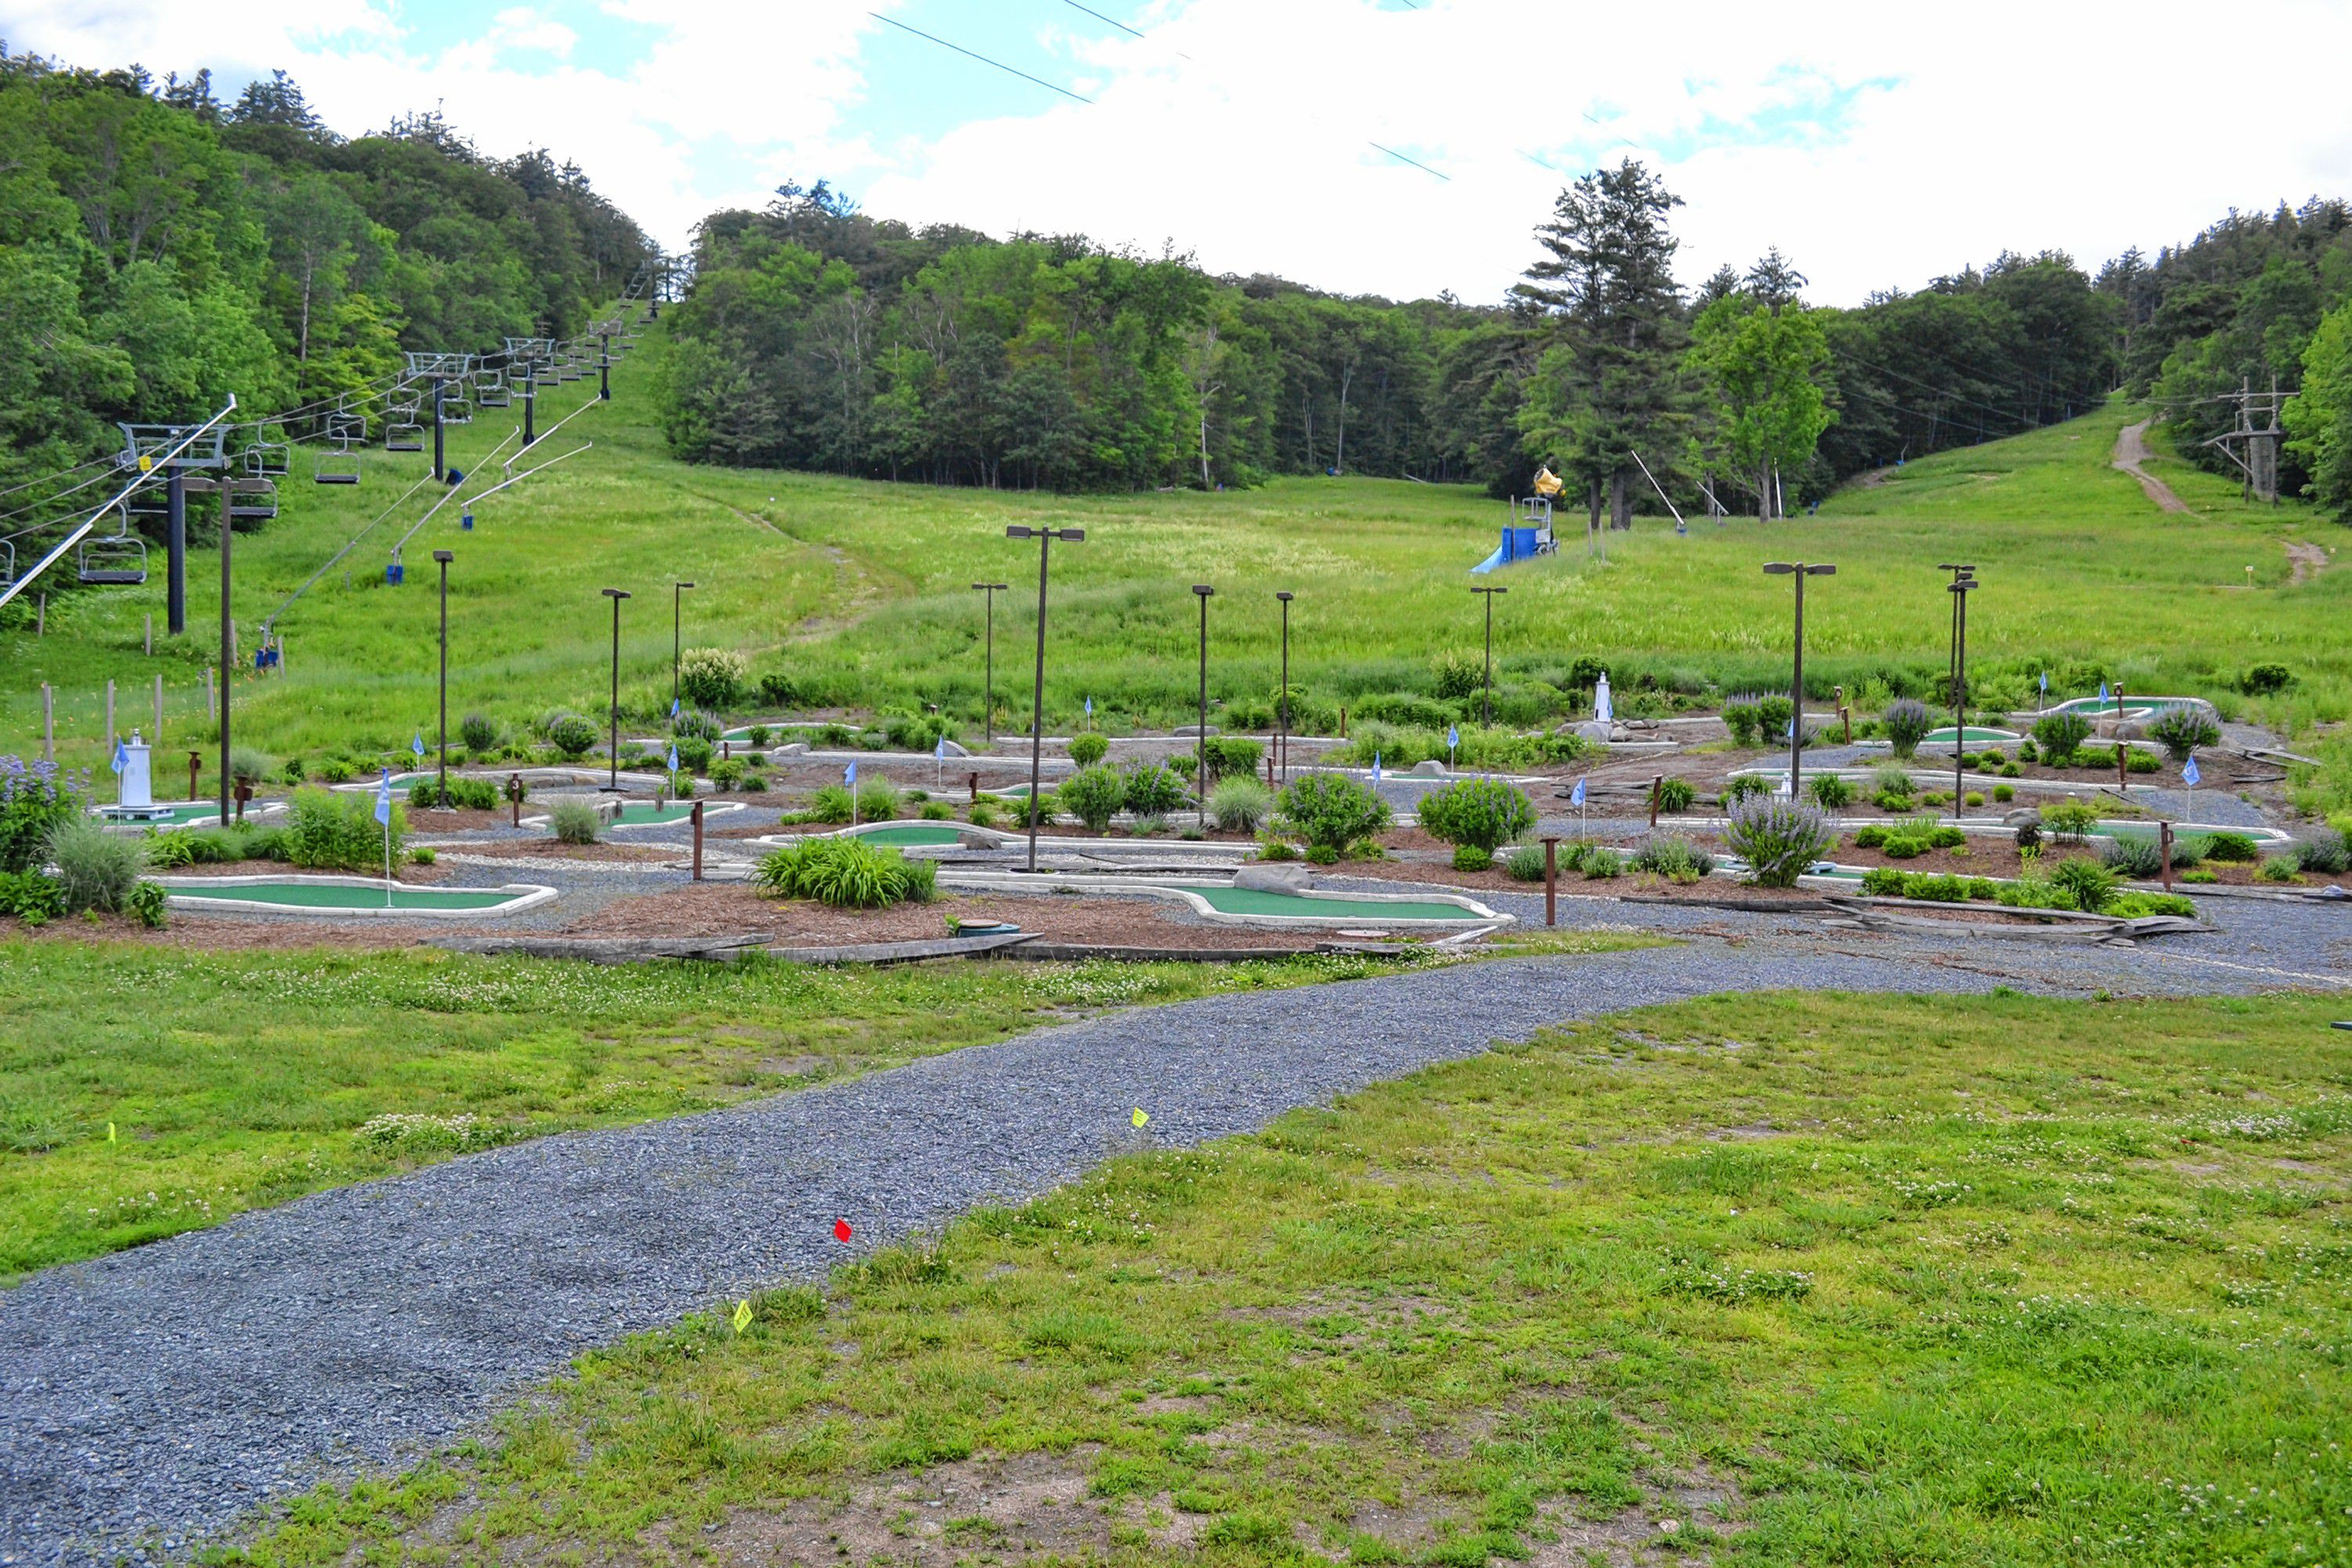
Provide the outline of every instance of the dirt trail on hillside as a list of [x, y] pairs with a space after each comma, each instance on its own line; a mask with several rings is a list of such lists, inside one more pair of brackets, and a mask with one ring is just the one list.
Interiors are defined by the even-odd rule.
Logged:
[[2150, 500], [2166, 512], [2186, 512], [2190, 510], [2168, 485], [2147, 473], [2141, 465], [2151, 456], [2144, 437], [2151, 421], [2144, 420], [2121, 429], [2113, 453], [2112, 467], [2136, 479]]
[[2330, 563], [2328, 552], [2317, 543], [2288, 542], [2283, 545], [2291, 563], [2291, 585], [2299, 585], [2326, 568]]

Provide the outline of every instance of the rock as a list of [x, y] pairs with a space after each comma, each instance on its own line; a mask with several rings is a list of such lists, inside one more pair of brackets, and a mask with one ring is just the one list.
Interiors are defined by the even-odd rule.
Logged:
[[1575, 726], [1574, 732], [1581, 738], [1599, 743], [1607, 743], [1612, 737], [1612, 725], [1596, 721], [1580, 723]]
[[997, 847], [1000, 841], [992, 836], [971, 829], [965, 829], [959, 832], [957, 845], [959, 848], [970, 850], [989, 850]]
[[950, 758], [970, 757], [972, 753], [961, 744], [950, 740], [944, 742], [944, 755]]
[[793, 742], [786, 743], [776, 749], [778, 754], [786, 755], [806, 755], [810, 749], [805, 742]]
[[1307, 868], [1293, 863], [1244, 865], [1236, 871], [1233, 886], [1237, 889], [1292, 893], [1302, 891], [1309, 885]]
[[1213, 724], [1204, 729], [1197, 725], [1176, 726], [1171, 732], [1173, 737], [1192, 738], [1206, 736], [1215, 736], [1221, 733], [1220, 728]]
[[2005, 826], [2015, 827], [2026, 826], [2041, 826], [2042, 819], [2039, 807], [2026, 806], [2007, 811], [2003, 816], [2002, 822]]
[[1415, 764], [1411, 771], [1412, 775], [1426, 777], [1445, 777], [1448, 771], [1441, 759], [1431, 758]]

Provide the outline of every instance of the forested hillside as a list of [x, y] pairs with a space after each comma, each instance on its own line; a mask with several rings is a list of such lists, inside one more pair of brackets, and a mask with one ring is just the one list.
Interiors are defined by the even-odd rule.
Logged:
[[1080, 237], [1017, 236], [1002, 241], [949, 224], [918, 228], [861, 213], [825, 186], [785, 185], [766, 210], [715, 213], [698, 231], [691, 301], [678, 315], [666, 420], [675, 450], [690, 458], [965, 484], [1086, 489], [1247, 483], [1267, 474], [1342, 471], [1523, 489], [1539, 461], [1622, 510], [1648, 493], [1629, 448], [1685, 500], [1698, 502], [1702, 479], [1729, 508], [1754, 510], [1776, 466], [1790, 500], [1867, 468], [2079, 414], [2114, 383], [2116, 309], [2065, 256], [2011, 257], [1846, 310], [1807, 308], [1801, 274], [1776, 251], [1745, 272], [1727, 268], [1693, 298], [1672, 287], [1674, 198], [1651, 173], [1631, 164], [1579, 181], [1542, 231], [1527, 286], [1496, 304], [1334, 297], [1276, 277], [1207, 277], [1186, 258], [1112, 252]]
[[536, 149], [502, 160], [484, 156], [434, 113], [409, 117], [379, 134], [346, 141], [327, 131], [284, 73], [250, 84], [233, 103], [216, 101], [207, 75], [155, 83], [142, 70], [93, 73], [0, 49], [0, 482], [67, 467], [121, 444], [112, 421], [169, 421], [214, 408], [231, 392], [257, 414], [358, 385], [397, 367], [403, 349], [487, 350], [505, 335], [565, 335], [614, 294], [649, 251], [644, 235], [575, 169]]

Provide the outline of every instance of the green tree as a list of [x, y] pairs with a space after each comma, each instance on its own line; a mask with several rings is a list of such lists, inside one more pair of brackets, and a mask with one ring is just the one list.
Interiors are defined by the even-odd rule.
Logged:
[[1775, 303], [1776, 295], [1742, 291], [1720, 297], [1702, 310], [1694, 325], [1691, 362], [1711, 394], [1716, 427], [1727, 459], [1748, 474], [1759, 499], [1759, 515], [1768, 519], [1780, 513], [1780, 475], [1799, 475], [1812, 459], [1820, 437], [1836, 417], [1828, 401], [1827, 373], [1832, 356], [1820, 321], [1790, 295]]
[[2282, 420], [2288, 433], [2287, 449], [2309, 475], [2307, 489], [2313, 498], [2344, 521], [2352, 521], [2352, 303], [2346, 303], [2323, 316], [2301, 358], [2301, 391], [2285, 404]]

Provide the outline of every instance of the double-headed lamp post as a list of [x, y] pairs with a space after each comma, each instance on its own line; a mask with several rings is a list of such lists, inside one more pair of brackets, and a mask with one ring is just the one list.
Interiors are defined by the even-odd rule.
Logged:
[[986, 742], [992, 750], [992, 637], [993, 595], [995, 592], [1007, 590], [1009, 584], [1003, 583], [975, 583], [971, 585], [973, 591], [982, 591], [986, 597], [986, 649], [984, 671], [983, 720]]
[[1287, 743], [1290, 721], [1288, 710], [1289, 606], [1296, 595], [1287, 590], [1276, 592], [1276, 596], [1281, 605], [1281, 680], [1278, 710], [1278, 735], [1276, 752], [1281, 780], [1287, 784]]
[[454, 559], [454, 553], [446, 548], [433, 551], [433, 558], [439, 567], [439, 776], [437, 800], [445, 806], [448, 805], [446, 748], [446, 682], [448, 658], [448, 626], [447, 605], [448, 569]]
[[1953, 813], [1956, 825], [1960, 819], [1963, 803], [1963, 776], [1966, 755], [1965, 700], [1966, 693], [1966, 606], [1968, 595], [1979, 585], [1968, 568], [1961, 569], [1948, 588], [1954, 601], [1954, 629], [1952, 695], [1955, 733], [1955, 779], [1953, 795]]
[[619, 710], [617, 694], [618, 658], [621, 603], [632, 596], [627, 591], [608, 587], [600, 592], [612, 601], [612, 669], [609, 713], [610, 725], [609, 752], [610, 773], [606, 793], [620, 793], [617, 780], [618, 734]]
[[1471, 591], [1485, 597], [1485, 692], [1483, 707], [1483, 725], [1492, 727], [1492, 656], [1493, 597], [1508, 592], [1507, 586], [1477, 586]]
[[1198, 807], [1197, 822], [1204, 828], [1206, 819], [1207, 779], [1205, 763], [1206, 720], [1206, 673], [1208, 634], [1208, 603], [1214, 591], [1212, 585], [1195, 584], [1191, 588], [1200, 605], [1198, 719], [1196, 728], [1196, 768], [1194, 780]]
[[682, 593], [697, 586], [693, 582], [674, 582], [673, 690], [673, 716], [674, 720], [680, 701], [680, 670], [682, 631]]
[[1804, 582], [1809, 575], [1833, 575], [1837, 569], [1833, 564], [1771, 562], [1762, 567], [1767, 574], [1793, 576], [1794, 580], [1794, 647], [1792, 675], [1789, 786], [1791, 802], [1799, 798], [1801, 787], [1801, 754], [1804, 733], [1804, 689], [1802, 673]]
[[1082, 528], [1034, 528], [1024, 525], [1007, 526], [1006, 537], [1018, 540], [1036, 539], [1040, 545], [1034, 679], [1033, 690], [1032, 770], [1027, 805], [1028, 830], [1028, 871], [1035, 873], [1042, 766], [1042, 708], [1050, 543], [1056, 540], [1073, 543], [1085, 541], [1086, 533]]

